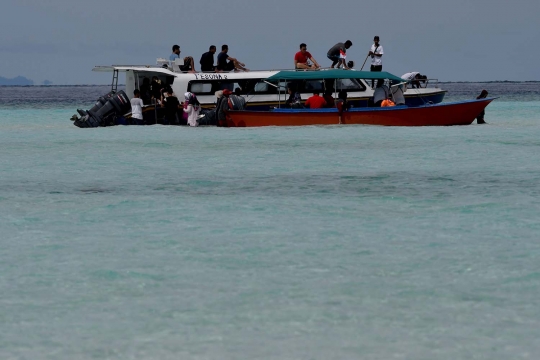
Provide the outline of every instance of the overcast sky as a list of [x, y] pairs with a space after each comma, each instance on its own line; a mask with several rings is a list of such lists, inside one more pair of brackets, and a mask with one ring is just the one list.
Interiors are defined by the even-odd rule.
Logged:
[[442, 81], [539, 80], [540, 0], [402, 0], [372, 1], [350, 0], [311, 0], [305, 1], [283, 0], [163, 0], [159, 1], [125, 0], [104, 1], [56, 0], [2, 0], [0, 16], [0, 77], [26, 76], [38, 84], [47, 79], [56, 84], [102, 84], [110, 82], [110, 75], [91, 72], [94, 65], [128, 64], [155, 64], [156, 57], [169, 57], [172, 44], [180, 44], [183, 56], [194, 55], [197, 65], [201, 54], [212, 44], [219, 46], [229, 44], [229, 54], [244, 62], [251, 69], [291, 68], [300, 43], [305, 42], [315, 59], [324, 66], [329, 66], [326, 51], [336, 43], [350, 39], [354, 45], [348, 52], [348, 58], [356, 61], [358, 68], [363, 63], [375, 34], [379, 35], [385, 52], [383, 59], [384, 70], [400, 75], [410, 71], [419, 71]]

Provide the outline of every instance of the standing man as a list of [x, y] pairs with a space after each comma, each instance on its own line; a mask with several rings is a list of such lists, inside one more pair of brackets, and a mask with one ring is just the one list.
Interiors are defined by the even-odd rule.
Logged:
[[327, 56], [333, 62], [330, 68], [334, 68], [336, 64], [338, 69], [343, 65], [344, 69], [350, 70], [346, 62], [346, 50], [350, 48], [353, 44], [349, 39], [344, 43], [338, 43], [335, 45], [328, 51]]
[[142, 100], [140, 97], [140, 92], [137, 88], [134, 91], [134, 97], [130, 100], [131, 104], [132, 112], [132, 119], [135, 119], [137, 125], [143, 125], [143, 118], [142, 109], [144, 105]]
[[245, 68], [245, 64], [240, 62], [235, 58], [228, 56], [228, 49], [229, 51], [228, 45], [222, 45], [222, 51], [218, 54], [217, 59], [217, 70], [222, 71], [226, 71], [228, 72], [233, 70], [238, 71], [250, 71]]
[[[485, 108], [478, 116], [476, 119], [477, 120], [477, 124], [487, 124], [484, 119], [485, 115]], [[488, 95], [488, 91], [484, 89], [481, 93], [477, 98], [478, 99], [485, 99]]]
[[[320, 66], [317, 62], [307, 50], [307, 46], [305, 43], [301, 43], [303, 44], [300, 44], [300, 51], [296, 53], [294, 59], [295, 69], [304, 69], [315, 70], [319, 68], [320, 68]], [[309, 60], [314, 64], [309, 64], [308, 61]]]
[[201, 69], [202, 72], [214, 72], [216, 69], [214, 65], [214, 55], [216, 51], [216, 47], [215, 45], [211, 45], [208, 52], [204, 53], [201, 57], [200, 61]]
[[[372, 59], [371, 64], [371, 71], [374, 72], [381, 72], [382, 70], [382, 58], [383, 54], [384, 54], [382, 45], [380, 45], [379, 40], [379, 36], [375, 36], [374, 39], [374, 43], [371, 47], [369, 54], [370, 55]], [[374, 86], [374, 81], [376, 80], [372, 80], [372, 89]]]

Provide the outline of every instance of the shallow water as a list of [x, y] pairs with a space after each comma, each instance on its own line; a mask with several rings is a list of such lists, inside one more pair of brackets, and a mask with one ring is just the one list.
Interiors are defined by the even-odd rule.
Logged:
[[364, 126], [228, 129], [154, 126], [78, 129], [68, 120], [77, 107], [89, 107], [107, 87], [52, 87], [0, 88], [0, 359], [390, 359], [534, 359], [540, 351], [538, 343], [540, 280], [540, 192], [538, 154], [540, 143], [540, 84], [443, 84], [450, 91], [447, 100], [473, 98], [484, 88], [500, 98], [486, 110], [487, 125], [423, 128], [393, 128]]

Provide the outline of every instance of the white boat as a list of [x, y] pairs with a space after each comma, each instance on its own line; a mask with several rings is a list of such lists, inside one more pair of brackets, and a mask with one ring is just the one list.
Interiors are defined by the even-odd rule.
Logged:
[[[214, 73], [205, 73], [201, 72], [191, 73], [176, 71], [165, 61], [158, 59], [158, 63], [165, 63], [168, 67], [156, 66], [140, 66], [126, 65], [96, 66], [92, 71], [113, 73], [112, 91], [117, 91], [119, 73], [125, 73], [126, 94], [131, 98], [134, 90], [140, 88], [145, 77], [151, 79], [155, 76], [164, 84], [170, 85], [175, 93], [179, 96], [187, 92], [194, 93], [203, 107], [212, 107], [216, 100], [215, 91], [227, 89], [233, 91], [237, 88], [241, 88], [241, 94], [247, 99], [247, 109], [252, 110], [268, 110], [281, 104], [287, 100], [286, 82], [273, 84], [264, 81], [282, 70], [269, 70], [242, 72]], [[374, 91], [366, 80], [352, 79], [340, 79], [336, 84], [332, 83], [336, 90], [347, 90], [349, 103], [354, 107], [367, 107], [369, 100], [374, 96]], [[428, 87], [417, 89], [405, 89], [404, 94], [406, 104], [410, 107], [420, 106], [429, 103], [439, 103], [443, 101], [446, 91], [439, 88], [436, 80], [429, 80]], [[317, 90], [324, 94], [325, 83], [319, 80], [308, 80], [299, 82], [295, 85], [303, 100], [307, 99]]]

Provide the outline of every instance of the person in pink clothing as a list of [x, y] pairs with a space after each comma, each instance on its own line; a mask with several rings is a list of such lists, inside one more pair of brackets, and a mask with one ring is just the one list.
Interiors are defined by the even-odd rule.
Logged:
[[200, 110], [200, 104], [195, 94], [189, 92], [185, 93], [184, 110], [183, 110], [187, 115], [187, 124], [190, 126], [198, 126], [198, 118]]

